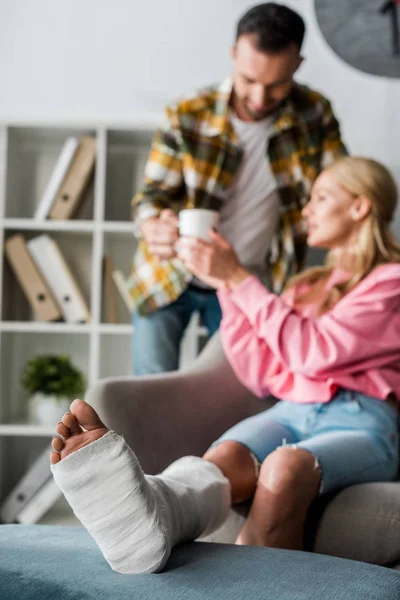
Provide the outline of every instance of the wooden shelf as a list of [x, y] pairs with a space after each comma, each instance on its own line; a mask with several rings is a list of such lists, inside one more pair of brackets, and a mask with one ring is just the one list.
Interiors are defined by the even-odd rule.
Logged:
[[108, 334], [113, 335], [117, 334], [122, 335], [133, 335], [133, 325], [125, 324], [113, 324], [105, 323], [98, 326], [98, 331], [103, 334]]
[[55, 427], [38, 425], [33, 424], [15, 423], [11, 423], [9, 424], [0, 424], [0, 435], [5, 436], [30, 437], [44, 437], [49, 438], [49, 442], [55, 431]]
[[4, 229], [24, 231], [52, 231], [56, 232], [59, 231], [75, 233], [92, 233], [95, 229], [95, 222], [88, 220], [50, 220], [38, 221], [34, 219], [25, 219], [11, 218], [9, 219], [3, 219], [3, 225]]
[[134, 235], [133, 232], [133, 226], [132, 222], [128, 222], [122, 221], [121, 222], [115, 221], [108, 221], [101, 224], [101, 229], [106, 232], [115, 233], [121, 233]]
[[59, 323], [47, 322], [3, 321], [0, 324], [0, 331], [9, 332], [45, 333], [63, 333], [67, 334], [82, 333], [90, 333], [93, 329], [93, 325], [84, 323], [80, 324]]

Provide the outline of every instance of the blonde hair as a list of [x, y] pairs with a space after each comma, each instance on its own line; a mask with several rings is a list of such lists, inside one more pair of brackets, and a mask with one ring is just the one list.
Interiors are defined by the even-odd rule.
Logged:
[[[330, 173], [341, 188], [354, 197], [365, 196], [371, 202], [371, 209], [368, 215], [363, 220], [352, 250], [352, 273], [349, 279], [332, 287], [327, 297], [319, 308], [319, 315], [331, 308], [375, 268], [380, 265], [392, 262], [400, 262], [400, 246], [395, 239], [389, 228], [397, 206], [397, 190], [395, 182], [389, 171], [381, 164], [374, 160], [361, 157], [342, 157], [324, 171]], [[330, 251], [327, 255], [323, 266], [310, 268], [291, 279], [288, 284], [287, 289], [298, 284], [305, 283], [313, 285], [329, 277], [331, 273], [338, 265], [337, 253]], [[312, 298], [312, 288], [305, 293], [296, 296], [295, 301], [304, 304]]]

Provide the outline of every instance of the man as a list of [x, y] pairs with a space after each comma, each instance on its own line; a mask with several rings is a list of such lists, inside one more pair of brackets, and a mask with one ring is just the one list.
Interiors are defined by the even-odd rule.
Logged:
[[133, 200], [135, 224], [140, 239], [129, 284], [131, 296], [135, 303], [133, 357], [135, 374], [146, 374], [178, 369], [180, 340], [193, 312], [198, 309], [210, 335], [218, 329], [221, 313], [215, 291], [188, 273], [175, 253], [178, 238], [177, 214], [181, 208], [211, 208], [220, 212], [220, 231], [234, 247], [242, 264], [259, 275], [276, 292], [280, 292], [288, 278], [302, 268], [306, 250], [305, 226], [301, 213], [312, 184], [322, 168], [347, 151], [340, 138], [339, 127], [328, 100], [318, 93], [293, 81], [293, 77], [303, 60], [300, 53], [305, 30], [303, 19], [291, 9], [274, 3], [264, 3], [249, 10], [238, 22], [235, 45], [232, 50], [233, 76], [216, 86], [201, 90], [166, 109], [165, 122], [154, 138], [145, 172], [145, 184]]

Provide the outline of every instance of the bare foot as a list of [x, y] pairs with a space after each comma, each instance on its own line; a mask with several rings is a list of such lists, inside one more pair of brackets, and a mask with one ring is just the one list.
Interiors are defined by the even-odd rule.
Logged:
[[54, 451], [50, 453], [50, 463], [55, 464], [70, 454], [91, 443], [103, 436], [108, 430], [101, 421], [93, 408], [83, 400], [74, 400], [70, 408], [71, 412], [64, 415], [61, 421], [57, 424], [56, 433], [63, 437], [53, 437], [52, 442], [52, 446]]

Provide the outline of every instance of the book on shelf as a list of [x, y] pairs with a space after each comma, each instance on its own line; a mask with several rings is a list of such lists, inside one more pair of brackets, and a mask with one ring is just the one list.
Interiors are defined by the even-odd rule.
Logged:
[[65, 321], [70, 323], [89, 322], [90, 318], [89, 309], [76, 281], [57, 243], [49, 236], [44, 234], [30, 240], [27, 245], [34, 261], [61, 309]]
[[[49, 453], [53, 450], [50, 445], [40, 455], [6, 497], [0, 507], [0, 520], [4, 523], [13, 523], [19, 521], [19, 515], [31, 505], [32, 500], [51, 478], [53, 479], [50, 469]], [[30, 510], [32, 516], [32, 504]]]
[[35, 263], [28, 249], [25, 241], [22, 235], [17, 234], [5, 241], [5, 252], [9, 263], [26, 297], [34, 312], [36, 318], [41, 321], [55, 321], [62, 319], [62, 314], [59, 306], [52, 292]]
[[106, 318], [108, 323], [119, 323], [119, 316], [116, 286], [112, 276], [113, 270], [113, 265], [111, 257], [106, 254], [103, 261], [104, 269], [104, 279], [103, 277], [104, 287], [103, 289]]
[[79, 138], [70, 136], [66, 139], [62, 148], [43, 195], [35, 212], [34, 218], [41, 221], [46, 219], [48, 215], [58, 192], [63, 182], [76, 153], [79, 143]]
[[56, 194], [49, 213], [50, 219], [70, 219], [75, 213], [79, 207], [94, 171], [96, 152], [96, 138], [89, 136], [84, 136], [79, 140], [79, 145], [67, 172]]
[[122, 299], [124, 302], [127, 308], [131, 314], [134, 309], [134, 303], [130, 295], [127, 287], [125, 278], [123, 274], [120, 270], [114, 270], [112, 274], [113, 279]]

